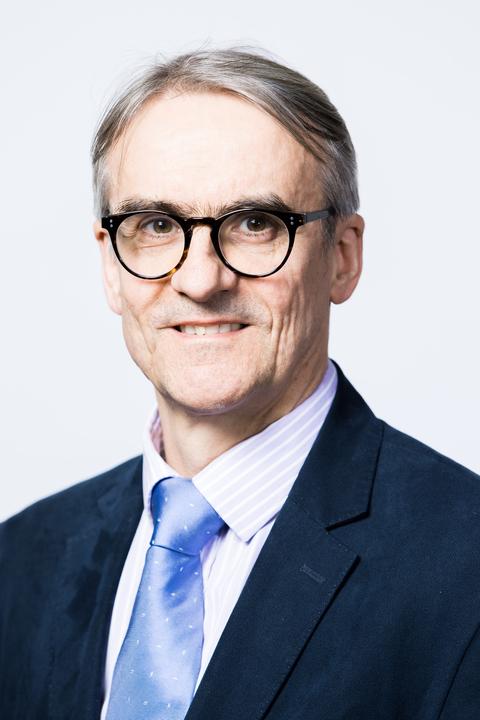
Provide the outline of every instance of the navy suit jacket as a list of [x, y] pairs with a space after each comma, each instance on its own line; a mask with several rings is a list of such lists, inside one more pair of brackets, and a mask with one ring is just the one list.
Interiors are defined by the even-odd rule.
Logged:
[[[480, 720], [480, 488], [479, 477], [376, 419], [358, 394], [339, 371], [339, 386], [331, 411], [272, 530], [227, 625], [186, 717], [190, 720]], [[136, 458], [100, 476], [37, 503], [0, 526], [0, 717], [4, 720], [98, 720], [102, 702], [102, 684], [109, 624], [119, 577], [142, 510], [142, 458]]]

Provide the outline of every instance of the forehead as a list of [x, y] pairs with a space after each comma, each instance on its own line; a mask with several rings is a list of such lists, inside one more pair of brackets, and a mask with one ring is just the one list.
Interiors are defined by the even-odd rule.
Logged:
[[243, 197], [278, 195], [293, 208], [305, 210], [318, 205], [318, 164], [316, 159], [297, 142], [293, 136], [268, 114], [251, 103], [231, 94], [206, 92], [171, 95], [150, 101], [140, 112], [110, 152], [106, 162], [111, 208], [130, 198], [157, 198], [184, 203], [203, 212]]

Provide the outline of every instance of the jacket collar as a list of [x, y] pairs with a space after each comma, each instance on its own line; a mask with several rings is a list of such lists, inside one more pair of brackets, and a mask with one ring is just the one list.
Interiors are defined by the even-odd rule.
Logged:
[[356, 519], [367, 513], [383, 430], [383, 423], [377, 420], [362, 398], [349, 382], [337, 364], [338, 380], [337, 392], [328, 416], [297, 481], [289, 497], [327, 529]]

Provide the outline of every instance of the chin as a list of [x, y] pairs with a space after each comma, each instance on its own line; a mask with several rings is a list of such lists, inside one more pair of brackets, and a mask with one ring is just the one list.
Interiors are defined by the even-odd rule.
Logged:
[[225, 386], [225, 383], [215, 384], [215, 378], [211, 377], [208, 383], [202, 382], [198, 379], [189, 378], [179, 387], [178, 383], [171, 385], [157, 385], [157, 391], [168, 405], [180, 408], [189, 414], [199, 416], [218, 415], [233, 411], [247, 404], [254, 393], [254, 388], [242, 384]]

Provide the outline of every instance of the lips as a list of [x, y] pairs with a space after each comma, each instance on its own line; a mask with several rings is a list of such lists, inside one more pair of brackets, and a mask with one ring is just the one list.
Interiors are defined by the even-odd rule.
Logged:
[[197, 324], [186, 324], [178, 325], [175, 329], [184, 334], [200, 336], [222, 334], [240, 330], [246, 326], [240, 323], [220, 323], [218, 324], [207, 324], [203, 325]]

